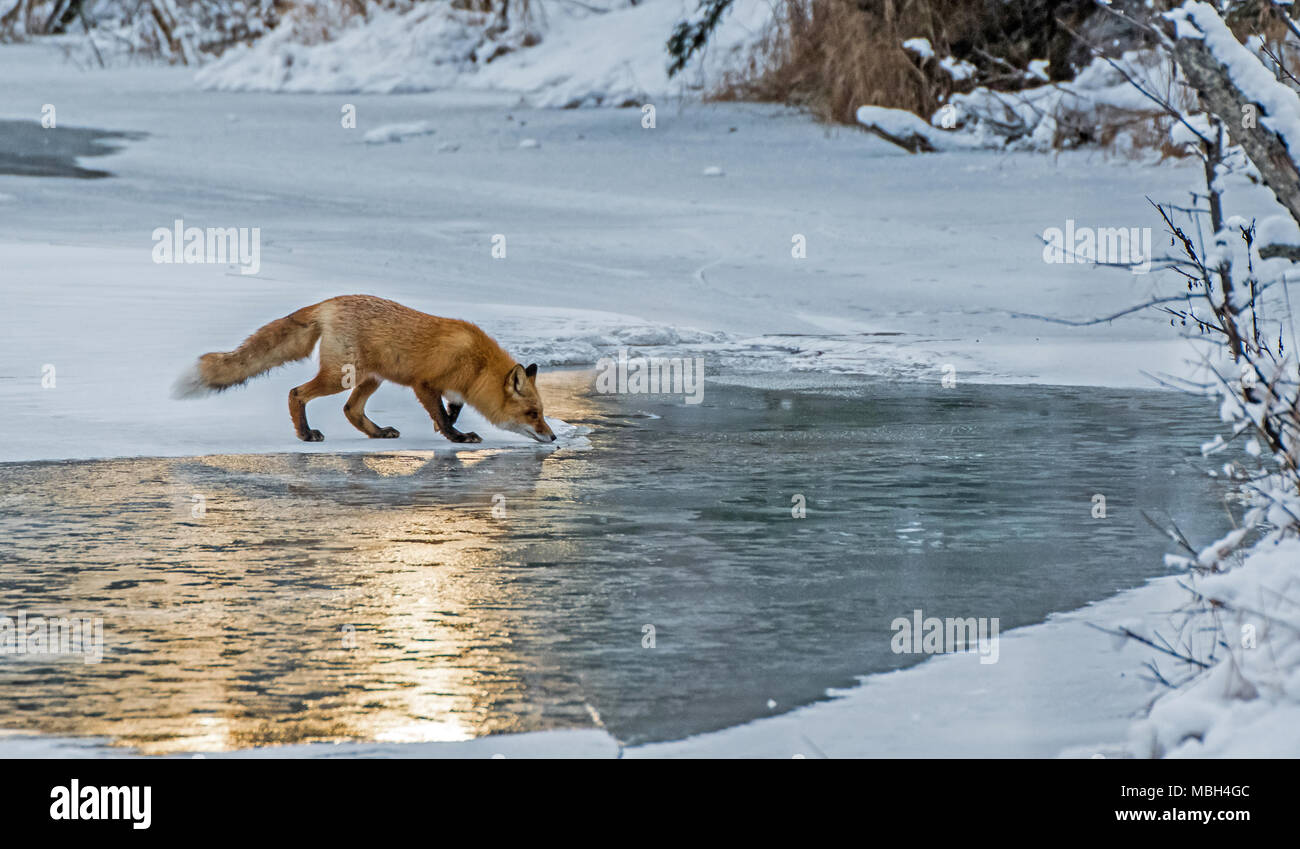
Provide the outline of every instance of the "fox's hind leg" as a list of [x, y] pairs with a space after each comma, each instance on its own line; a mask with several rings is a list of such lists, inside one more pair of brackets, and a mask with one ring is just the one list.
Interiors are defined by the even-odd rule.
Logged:
[[401, 435], [397, 429], [390, 427], [380, 427], [367, 417], [365, 413], [365, 405], [369, 398], [378, 388], [382, 382], [378, 377], [370, 376], [357, 385], [353, 390], [344, 407], [344, 414], [354, 426], [371, 438], [396, 438]]
[[315, 378], [308, 382], [291, 390], [288, 399], [290, 413], [298, 438], [304, 441], [313, 442], [323, 441], [323, 435], [320, 431], [311, 429], [308, 425], [305, 410], [306, 403], [315, 398], [335, 394], [344, 390], [341, 371], [323, 367]]
[[[478, 443], [483, 440], [475, 433], [462, 433], [453, 426], [452, 420], [443, 406], [441, 393], [437, 390], [431, 388], [424, 384], [416, 384], [413, 388], [419, 400], [429, 413], [434, 422], [436, 429], [452, 442], [463, 443]], [[456, 407], [458, 415], [461, 405], [450, 405]]]

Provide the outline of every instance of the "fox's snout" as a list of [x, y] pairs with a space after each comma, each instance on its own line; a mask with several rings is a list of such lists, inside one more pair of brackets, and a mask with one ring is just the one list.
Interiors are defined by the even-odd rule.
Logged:
[[546, 422], [544, 418], [539, 417], [539, 427], [535, 427], [525, 423], [518, 431], [532, 437], [537, 441], [543, 443], [551, 443], [556, 441], [557, 437]]

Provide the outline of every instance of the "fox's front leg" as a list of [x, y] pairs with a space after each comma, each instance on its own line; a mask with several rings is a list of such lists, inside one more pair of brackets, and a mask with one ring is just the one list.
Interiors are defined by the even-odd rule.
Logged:
[[[415, 390], [417, 397], [429, 413], [435, 424], [435, 428], [451, 441], [459, 443], [478, 443], [483, 440], [475, 433], [463, 433], [454, 428], [454, 420], [443, 407], [442, 396], [439, 391], [425, 385], [416, 385]], [[457, 407], [458, 415], [460, 405], [451, 405]]]

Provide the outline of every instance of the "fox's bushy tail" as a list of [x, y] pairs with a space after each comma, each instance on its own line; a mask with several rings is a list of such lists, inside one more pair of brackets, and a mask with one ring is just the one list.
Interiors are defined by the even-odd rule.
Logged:
[[321, 327], [317, 314], [318, 304], [269, 323], [254, 332], [235, 351], [207, 353], [199, 357], [195, 364], [177, 380], [173, 388], [173, 396], [179, 398], [196, 397], [240, 385], [252, 378], [285, 363], [306, 358], [310, 356], [321, 334]]

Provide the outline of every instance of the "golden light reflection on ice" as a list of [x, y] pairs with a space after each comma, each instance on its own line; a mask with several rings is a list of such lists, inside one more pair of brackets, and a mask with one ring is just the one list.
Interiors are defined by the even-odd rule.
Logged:
[[[15, 539], [13, 557], [0, 564], [0, 578], [28, 563], [75, 562], [80, 567], [59, 572], [58, 584], [0, 595], [3, 606], [90, 611], [104, 619], [105, 661], [95, 666], [0, 663], [0, 727], [109, 739], [151, 753], [224, 750], [257, 745], [352, 739], [397, 742], [457, 740], [520, 728], [529, 662], [512, 645], [511, 628], [522, 604], [501, 570], [513, 534], [510, 519], [492, 518], [492, 496], [568, 498], [570, 484], [547, 474], [549, 454], [530, 450], [476, 452], [392, 451], [347, 455], [219, 456], [61, 464], [26, 468], [27, 479], [7, 481], [29, 496], [23, 513], [0, 515], [0, 530]], [[586, 378], [553, 378], [546, 391], [549, 414], [583, 415]], [[42, 710], [20, 710], [35, 701]]]

